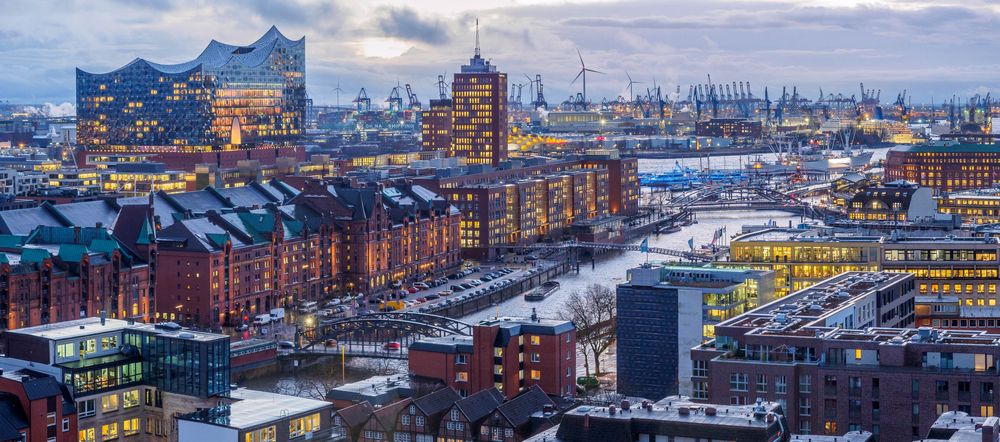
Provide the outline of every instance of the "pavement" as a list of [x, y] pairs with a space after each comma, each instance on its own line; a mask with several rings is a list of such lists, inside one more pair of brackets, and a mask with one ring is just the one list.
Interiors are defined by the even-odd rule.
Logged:
[[[433, 307], [443, 303], [450, 299], [473, 292], [479, 289], [488, 287], [492, 283], [505, 280], [516, 280], [525, 276], [531, 265], [517, 264], [496, 264], [498, 265], [483, 266], [481, 271], [472, 274], [457, 280], [453, 280], [449, 279], [447, 283], [440, 286], [418, 291], [407, 296], [404, 300], [414, 300], [425, 297], [431, 294], [439, 294], [445, 290], [451, 290], [451, 286], [476, 280], [496, 270], [506, 267], [514, 270], [510, 274], [501, 276], [501, 277], [485, 283], [472, 289], [467, 289], [460, 292], [456, 292], [448, 296], [444, 296], [438, 299], [415, 304], [400, 311], [416, 312], [423, 307]], [[485, 292], [482, 296], [486, 296]]]

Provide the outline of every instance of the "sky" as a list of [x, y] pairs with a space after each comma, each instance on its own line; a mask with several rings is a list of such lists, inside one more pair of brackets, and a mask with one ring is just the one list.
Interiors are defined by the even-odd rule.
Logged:
[[339, 83], [341, 104], [349, 103], [363, 86], [376, 103], [383, 101], [394, 85], [409, 83], [424, 103], [437, 95], [437, 75], [451, 76], [473, 54], [476, 18], [480, 24], [482, 54], [509, 75], [510, 83], [528, 83], [524, 75], [541, 74], [548, 103], [558, 103], [580, 90], [580, 82], [571, 84], [580, 68], [579, 50], [588, 67], [604, 73], [587, 75], [588, 98], [628, 96], [626, 71], [636, 83], [636, 93], [656, 84], [685, 98], [691, 83], [705, 83], [708, 73], [716, 83], [749, 82], [758, 96], [767, 85], [773, 97], [784, 85], [813, 100], [822, 92], [860, 95], [859, 83], [881, 91], [882, 102], [891, 102], [905, 88], [915, 103], [937, 103], [956, 94], [963, 97], [1000, 89], [1000, 8], [998, 0], [658, 0], [407, 0], [104, 0], [3, 0], [6, 19], [0, 33], [0, 100], [14, 103], [75, 102], [75, 67], [91, 72], [111, 71], [138, 57], [161, 63], [183, 62], [196, 57], [211, 39], [234, 44], [250, 44], [274, 24], [289, 38], [306, 37], [307, 91], [317, 104], [336, 104]]

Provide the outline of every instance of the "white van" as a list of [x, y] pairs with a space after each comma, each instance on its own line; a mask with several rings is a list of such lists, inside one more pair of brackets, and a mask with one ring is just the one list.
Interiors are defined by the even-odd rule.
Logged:
[[254, 321], [254, 325], [256, 325], [260, 326], [269, 324], [271, 321], [271, 315], [269, 314], [260, 314], [255, 317]]
[[305, 302], [301, 304], [299, 310], [304, 313], [313, 313], [317, 311], [318, 307], [317, 302], [313, 301], [308, 301], [310, 302]]
[[282, 322], [285, 316], [285, 312], [284, 308], [272, 308], [270, 311], [271, 322]]

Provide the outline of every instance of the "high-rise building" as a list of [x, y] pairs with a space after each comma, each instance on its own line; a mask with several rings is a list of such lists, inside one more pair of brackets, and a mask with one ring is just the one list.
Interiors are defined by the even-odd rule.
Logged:
[[427, 151], [436, 151], [447, 152], [451, 146], [452, 132], [453, 104], [451, 99], [437, 99], [430, 101], [430, 109], [423, 111], [421, 116], [422, 132], [422, 150]]
[[222, 167], [234, 167], [237, 160], [254, 159], [266, 162], [281, 156], [302, 156], [301, 150], [281, 145], [297, 138], [303, 132], [305, 111], [305, 38], [294, 41], [287, 38], [274, 27], [255, 42], [245, 46], [228, 45], [214, 41], [193, 61], [172, 65], [158, 64], [139, 58], [114, 71], [97, 75], [77, 69], [78, 142], [83, 148], [78, 152], [77, 165], [112, 165], [119, 162], [158, 161], [166, 163], [168, 167], [192, 171], [196, 163], [212, 163]]
[[448, 156], [466, 157], [468, 164], [484, 164], [496, 166], [507, 159], [508, 124], [507, 119], [507, 75], [499, 71], [487, 60], [482, 58], [480, 52], [477, 21], [476, 47], [474, 56], [467, 65], [463, 65], [460, 72], [455, 73], [452, 88], [453, 102], [452, 137]]

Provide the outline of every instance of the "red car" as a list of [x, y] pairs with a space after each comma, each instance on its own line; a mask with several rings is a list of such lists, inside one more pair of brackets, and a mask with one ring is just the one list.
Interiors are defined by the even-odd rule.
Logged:
[[411, 287], [406, 290], [411, 294], [415, 293], [419, 291], [419, 289], [415, 287]]
[[394, 342], [389, 342], [383, 345], [384, 350], [391, 351], [400, 351], [401, 349], [401, 344], [398, 342], [392, 341]]

